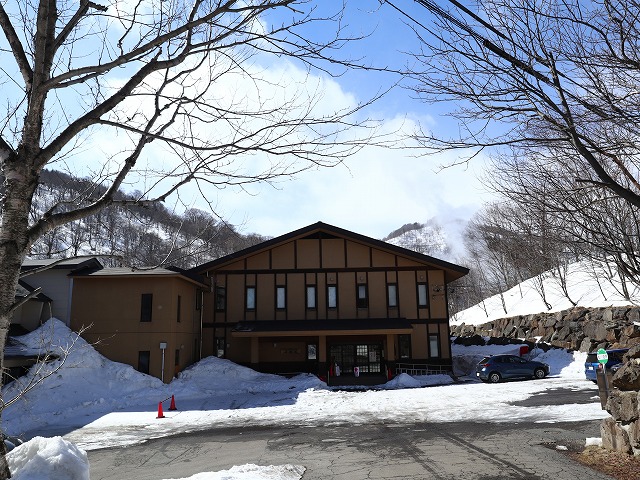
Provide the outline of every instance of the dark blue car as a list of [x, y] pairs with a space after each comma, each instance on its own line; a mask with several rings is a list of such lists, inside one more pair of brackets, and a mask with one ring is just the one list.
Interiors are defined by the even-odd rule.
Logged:
[[[597, 379], [596, 372], [600, 365], [597, 356], [597, 352], [588, 353], [585, 363], [585, 375], [586, 379], [597, 383]], [[615, 349], [607, 350], [608, 360], [605, 368], [610, 369], [615, 366], [621, 364], [623, 360], [623, 356], [628, 350], [628, 348], [623, 348], [619, 349]]]
[[540, 379], [546, 377], [549, 373], [549, 365], [541, 362], [527, 360], [521, 357], [514, 355], [496, 355], [483, 358], [476, 367], [476, 377], [485, 382], [497, 383], [504, 379], [527, 378], [536, 378]]

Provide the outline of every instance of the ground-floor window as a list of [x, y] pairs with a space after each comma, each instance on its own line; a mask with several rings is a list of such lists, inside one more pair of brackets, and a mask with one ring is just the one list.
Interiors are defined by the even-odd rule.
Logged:
[[398, 335], [398, 354], [400, 359], [407, 359], [411, 358], [411, 336], [408, 334]]
[[150, 351], [139, 351], [138, 368], [137, 370], [142, 373], [149, 374], [150, 362]]
[[317, 360], [317, 345], [315, 344], [308, 344], [307, 347], [307, 360]]
[[439, 335], [437, 334], [432, 334], [430, 335], [429, 336], [429, 356], [432, 358], [436, 358], [440, 356], [439, 349]]
[[344, 344], [340, 345], [330, 345], [330, 357], [332, 362], [340, 367], [340, 371], [344, 374], [353, 373], [356, 366], [359, 368], [360, 373], [378, 373], [382, 372], [382, 344]]
[[225, 339], [220, 337], [215, 338], [216, 348], [216, 356], [222, 359], [225, 355]]

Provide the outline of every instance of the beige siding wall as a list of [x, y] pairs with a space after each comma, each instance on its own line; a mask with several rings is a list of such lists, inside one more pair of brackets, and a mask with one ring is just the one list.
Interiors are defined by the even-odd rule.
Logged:
[[320, 240], [311, 239], [309, 240], [300, 240], [296, 242], [297, 248], [297, 268], [301, 269], [320, 268]]
[[444, 279], [444, 274], [442, 271], [430, 270], [428, 276], [429, 280], [430, 300], [429, 298], [431, 312], [431, 316], [435, 318], [446, 318], [447, 314], [446, 293], [446, 287]]
[[323, 268], [331, 269], [334, 268], [343, 268], [345, 265], [345, 241], [340, 239], [329, 239], [323, 240], [322, 247], [322, 254]]
[[[169, 382], [176, 371], [181, 370], [198, 359], [199, 345], [200, 311], [196, 309], [196, 286], [179, 278], [119, 277], [76, 277], [74, 283], [74, 299], [71, 316], [71, 329], [78, 331], [85, 327], [90, 327], [82, 336], [101, 353], [112, 360], [138, 367], [138, 356], [141, 351], [150, 351], [150, 374], [160, 378], [162, 368], [160, 342], [166, 342], [164, 380]], [[152, 293], [152, 322], [140, 322], [142, 294]], [[180, 296], [180, 322], [178, 322], [178, 296]], [[178, 350], [178, 365], [176, 365], [176, 350]]]
[[72, 279], [66, 275], [71, 271], [64, 269], [50, 269], [23, 278], [27, 283], [35, 288], [42, 287], [42, 293], [52, 300], [51, 307], [51, 311], [46, 311], [46, 319], [50, 318], [49, 314], [69, 325], [70, 314], [69, 310], [70, 306], [70, 297], [72, 285]]

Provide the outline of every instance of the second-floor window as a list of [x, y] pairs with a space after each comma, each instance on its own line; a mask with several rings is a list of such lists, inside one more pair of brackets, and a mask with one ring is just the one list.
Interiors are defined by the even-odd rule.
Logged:
[[360, 284], [358, 285], [357, 286], [357, 295], [356, 304], [357, 308], [367, 308], [368, 306], [367, 284]]
[[316, 307], [316, 287], [314, 286], [307, 286], [306, 289], [306, 305], [307, 309], [315, 309]]
[[279, 286], [277, 287], [276, 288], [276, 308], [281, 310], [286, 308], [286, 288], [283, 286]]
[[387, 287], [387, 295], [388, 307], [397, 307], [398, 305], [397, 284], [388, 284]]
[[215, 286], [215, 307], [216, 311], [224, 311], [226, 306], [226, 290], [224, 286]]
[[247, 288], [246, 286], [246, 309], [249, 310], [255, 310], [256, 308], [256, 288], [252, 286], [248, 286]]
[[152, 312], [153, 294], [149, 293], [146, 293], [141, 295], [141, 311], [140, 322], [152, 322]]
[[327, 306], [330, 310], [331, 309], [337, 308], [337, 287], [334, 285], [329, 285], [327, 288]]
[[178, 295], [177, 300], [177, 313], [176, 311], [177, 318], [177, 322], [180, 323], [181, 321], [181, 297], [182, 296]]
[[418, 306], [422, 308], [424, 308], [428, 306], [427, 284], [425, 283], [419, 283], [417, 286], [418, 302]]

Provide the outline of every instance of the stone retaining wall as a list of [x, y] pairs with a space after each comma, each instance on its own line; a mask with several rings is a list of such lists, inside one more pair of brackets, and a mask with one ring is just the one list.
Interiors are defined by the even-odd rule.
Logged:
[[578, 307], [554, 313], [543, 313], [503, 318], [478, 325], [451, 325], [451, 336], [464, 337], [478, 335], [492, 337], [518, 338], [531, 342], [541, 341], [554, 346], [587, 352], [595, 351], [599, 348], [631, 347], [640, 344], [640, 307], [630, 306], [626, 307], [614, 307], [592, 308]]

